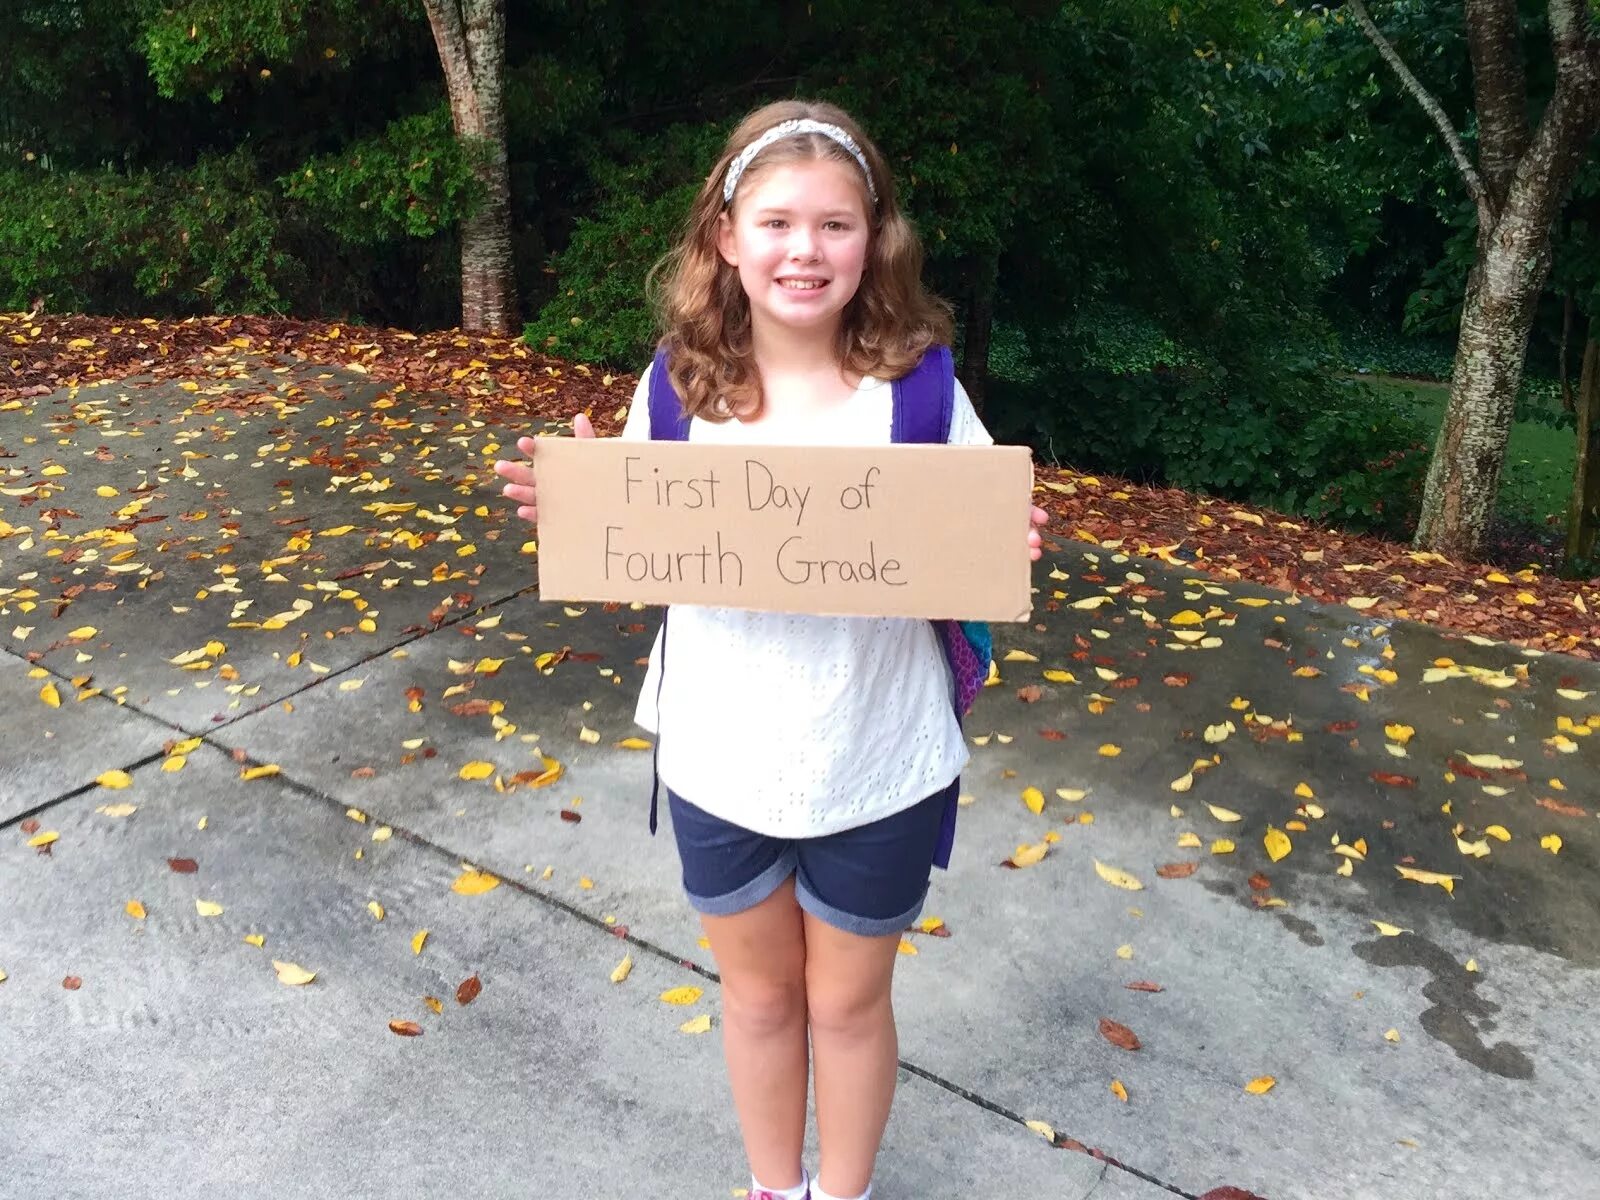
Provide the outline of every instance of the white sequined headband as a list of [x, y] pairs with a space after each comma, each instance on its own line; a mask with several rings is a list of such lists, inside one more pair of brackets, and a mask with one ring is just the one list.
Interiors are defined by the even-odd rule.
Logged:
[[869, 194], [874, 205], [879, 201], [872, 175], [864, 155], [856, 141], [845, 131], [838, 126], [806, 118], [786, 120], [772, 127], [746, 146], [729, 166], [723, 190], [724, 203], [731, 203], [738, 181], [753, 159], [771, 144], [784, 138], [810, 133], [820, 134], [834, 141], [850, 153], [862, 169]]

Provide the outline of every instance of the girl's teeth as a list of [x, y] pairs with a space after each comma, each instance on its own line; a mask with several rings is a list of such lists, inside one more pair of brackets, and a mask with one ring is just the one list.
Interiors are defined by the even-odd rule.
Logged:
[[801, 281], [786, 280], [780, 281], [781, 285], [792, 290], [814, 290], [822, 286], [822, 283], [817, 281]]

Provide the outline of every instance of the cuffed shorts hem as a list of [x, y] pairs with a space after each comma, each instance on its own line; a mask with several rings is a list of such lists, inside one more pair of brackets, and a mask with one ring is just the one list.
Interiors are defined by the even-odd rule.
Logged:
[[773, 864], [749, 882], [731, 892], [715, 897], [701, 897], [685, 890], [692, 908], [703, 915], [718, 916], [734, 915], [757, 905], [772, 895], [797, 868], [798, 854], [791, 849], [777, 857]]
[[807, 886], [803, 874], [797, 878], [796, 897], [802, 909], [832, 927], [844, 932], [866, 937], [878, 937], [903, 931], [921, 914], [926, 901], [927, 888], [914, 906], [901, 915], [887, 918], [874, 918], [860, 917], [828, 904]]

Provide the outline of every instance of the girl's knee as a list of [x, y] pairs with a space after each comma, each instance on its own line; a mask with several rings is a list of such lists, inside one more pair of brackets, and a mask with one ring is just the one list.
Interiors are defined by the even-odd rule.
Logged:
[[822, 1032], [840, 1035], [859, 1035], [875, 1031], [893, 1020], [889, 987], [863, 988], [858, 980], [849, 980], [831, 984], [809, 983], [806, 995], [808, 1021], [813, 1028]]
[[745, 1032], [758, 1036], [780, 1033], [806, 1021], [807, 995], [803, 979], [790, 982], [754, 981], [737, 982], [725, 978], [723, 986], [724, 1020]]

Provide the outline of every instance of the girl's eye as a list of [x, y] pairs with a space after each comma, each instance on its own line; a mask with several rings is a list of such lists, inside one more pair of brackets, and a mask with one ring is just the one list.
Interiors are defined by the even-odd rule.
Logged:
[[846, 231], [850, 228], [847, 223], [840, 221], [828, 221], [827, 227], [836, 231]]

